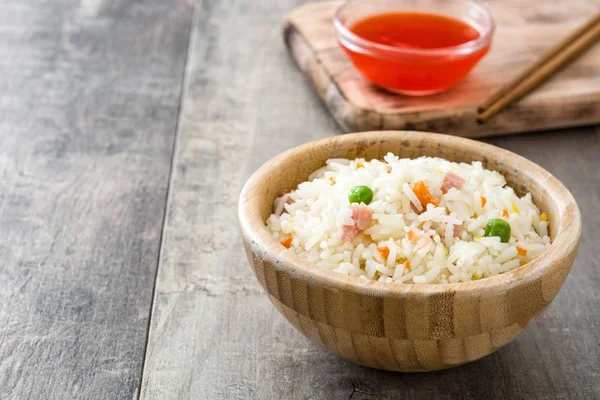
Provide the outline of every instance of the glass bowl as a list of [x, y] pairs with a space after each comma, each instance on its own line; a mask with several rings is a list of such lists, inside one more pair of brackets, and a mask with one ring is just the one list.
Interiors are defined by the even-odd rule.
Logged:
[[[380, 87], [393, 92], [410, 95], [426, 95], [444, 91], [460, 82], [475, 66], [489, 50], [494, 32], [494, 22], [489, 12], [475, 2], [467, 0], [349, 0], [337, 10], [334, 19], [337, 40], [356, 68], [368, 80]], [[355, 24], [370, 17], [389, 13], [431, 14], [460, 21], [477, 30], [478, 36], [471, 40], [459, 44], [446, 47], [430, 47], [394, 46], [369, 40], [352, 32]]]

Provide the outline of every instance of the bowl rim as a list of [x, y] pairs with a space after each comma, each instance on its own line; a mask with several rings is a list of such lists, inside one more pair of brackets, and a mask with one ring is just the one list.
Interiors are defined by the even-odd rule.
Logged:
[[[476, 52], [490, 44], [495, 30], [495, 23], [491, 14], [486, 8], [472, 0], [439, 0], [438, 3], [451, 3], [466, 4], [471, 8], [475, 9], [485, 17], [487, 25], [479, 37], [459, 45], [432, 49], [402, 48], [386, 45], [368, 40], [352, 32], [341, 20], [341, 14], [345, 8], [354, 3], [368, 0], [347, 0], [336, 9], [333, 19], [333, 23], [340, 42], [348, 47], [355, 49], [359, 49], [363, 51], [371, 49], [382, 53], [376, 54], [371, 51], [366, 51], [370, 54], [389, 57], [404, 56], [422, 56], [426, 57], [437, 56], [462, 56]], [[433, 13], [440, 15], [445, 15], [444, 13], [438, 12]]]
[[[456, 136], [429, 132], [389, 130], [351, 133], [334, 136], [309, 142], [290, 149], [269, 160], [251, 175], [241, 191], [238, 206], [238, 217], [244, 241], [256, 245], [264, 257], [270, 259], [277, 269], [287, 272], [292, 276], [336, 289], [370, 295], [434, 295], [447, 292], [470, 292], [477, 297], [482, 289], [495, 293], [502, 293], [512, 287], [537, 279], [550, 269], [557, 262], [564, 261], [577, 250], [580, 241], [582, 224], [579, 208], [574, 198], [567, 188], [553, 175], [530, 160], [509, 151], [490, 144]], [[320, 267], [283, 246], [268, 230], [260, 215], [254, 193], [264, 175], [281, 167], [289, 155], [328, 146], [334, 149], [336, 142], [361, 142], [375, 139], [381, 135], [386, 136], [401, 135], [403, 140], [419, 140], [427, 137], [442, 145], [452, 143], [454, 147], [459, 146], [473, 148], [490, 158], [511, 158], [527, 170], [528, 181], [543, 179], [545, 186], [553, 188], [551, 202], [557, 204], [560, 212], [557, 232], [550, 246], [539, 256], [526, 264], [501, 274], [474, 281], [440, 284], [386, 283], [342, 274]], [[504, 175], [503, 171], [497, 171]]]

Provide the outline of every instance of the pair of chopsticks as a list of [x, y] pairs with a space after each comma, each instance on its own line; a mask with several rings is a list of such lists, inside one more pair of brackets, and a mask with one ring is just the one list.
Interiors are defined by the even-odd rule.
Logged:
[[478, 109], [477, 122], [481, 124], [508, 106], [517, 101], [536, 88], [595, 43], [600, 39], [600, 12], [579, 28], [552, 49], [538, 61], [532, 65], [512, 81], [503, 87], [482, 105]]

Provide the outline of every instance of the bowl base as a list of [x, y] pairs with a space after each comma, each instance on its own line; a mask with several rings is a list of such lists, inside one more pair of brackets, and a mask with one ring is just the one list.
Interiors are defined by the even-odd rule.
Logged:
[[448, 90], [450, 88], [437, 89], [420, 91], [416, 91], [396, 89], [392, 89], [377, 85], [375, 85], [379, 88], [388, 92], [400, 95], [411, 96], [415, 97], [426, 96], [441, 93]]

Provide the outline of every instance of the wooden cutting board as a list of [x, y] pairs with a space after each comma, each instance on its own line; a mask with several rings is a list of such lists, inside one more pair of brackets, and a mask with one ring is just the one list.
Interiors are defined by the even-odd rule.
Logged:
[[367, 82], [352, 65], [336, 42], [332, 19], [334, 12], [343, 3], [337, 1], [306, 4], [293, 10], [284, 22], [284, 39], [291, 55], [339, 124], [347, 131], [359, 131], [391, 129], [409, 129], [447, 133], [467, 137], [479, 137], [600, 123], [600, 45], [596, 45], [580, 58], [565, 68], [533, 93], [481, 126], [476, 123], [476, 106], [525, 68], [600, 9], [600, 0], [566, 0], [536, 1], [508, 0], [500, 1], [480, 1], [494, 16], [497, 28], [491, 51], [462, 83], [444, 93], [422, 97], [411, 97], [388, 93]]

